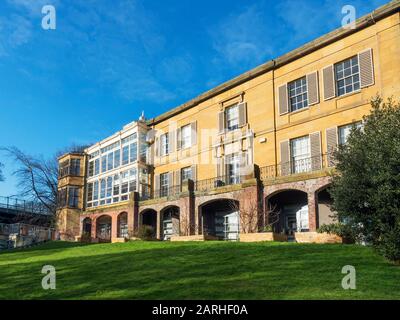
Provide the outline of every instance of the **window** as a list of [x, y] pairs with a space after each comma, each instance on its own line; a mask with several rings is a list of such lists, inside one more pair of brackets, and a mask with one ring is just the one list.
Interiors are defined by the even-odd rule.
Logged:
[[124, 171], [126, 172], [121, 173], [121, 193], [122, 195], [128, 193], [129, 179], [129, 171]]
[[130, 145], [130, 162], [134, 162], [137, 161], [137, 144], [136, 142], [131, 144]]
[[98, 157], [96, 160], [95, 158], [95, 163], [94, 167], [95, 169], [94, 168], [95, 175], [98, 175], [100, 170], [100, 160]]
[[137, 190], [137, 171], [136, 169], [132, 169], [130, 170], [129, 179], [129, 192], [133, 192]]
[[60, 165], [59, 172], [59, 176], [60, 178], [65, 176], [68, 175], [69, 167], [69, 161], [67, 160], [68, 161], [63, 161]]
[[96, 180], [94, 183], [94, 189], [93, 200], [98, 200], [99, 184], [98, 180], [97, 182]]
[[107, 159], [107, 170], [112, 170], [113, 168], [113, 164], [114, 166], [113, 162], [114, 156], [113, 152], [112, 152], [108, 154]]
[[358, 58], [359, 57], [355, 56], [351, 58], [336, 64], [335, 67], [336, 83], [337, 95], [340, 96], [356, 91], [360, 89], [360, 78], [359, 71]]
[[100, 182], [100, 199], [104, 199], [105, 198], [106, 190], [106, 180], [104, 179], [103, 178]]
[[94, 161], [90, 161], [89, 163], [88, 172], [88, 176], [91, 177], [93, 176], [94, 172]]
[[116, 150], [114, 153], [114, 168], [118, 168], [120, 165], [120, 150]]
[[114, 174], [114, 179], [113, 194], [114, 196], [118, 196], [120, 192], [120, 185], [119, 176], [117, 173], [115, 176]]
[[181, 171], [181, 182], [191, 179], [192, 179], [192, 171], [191, 167], [185, 167], [187, 168], [182, 168]]
[[230, 131], [235, 130], [239, 128], [239, 112], [238, 105], [234, 105], [225, 109], [225, 113], [226, 125], [227, 130]]
[[291, 112], [298, 110], [299, 110], [308, 106], [308, 101], [307, 84], [306, 77], [304, 77], [297, 80], [288, 83], [288, 90]]
[[106, 172], [107, 168], [106, 169], [107, 160], [107, 156], [105, 155], [101, 157], [101, 171], [102, 173]]
[[77, 187], [69, 187], [68, 190], [68, 206], [72, 208], [76, 208], [78, 207], [79, 195], [79, 188]]
[[112, 177], [108, 177], [107, 180], [106, 196], [108, 198], [110, 198], [112, 195]]
[[169, 175], [168, 173], [164, 173], [160, 175], [160, 196], [163, 197], [168, 195], [169, 183]]
[[191, 125], [189, 124], [190, 125], [186, 125], [181, 128], [181, 148], [183, 149], [191, 147]]
[[169, 135], [170, 134], [166, 133], [162, 135], [161, 134], [160, 141], [160, 152], [161, 156], [167, 155], [169, 152]]
[[71, 159], [70, 168], [70, 174], [75, 176], [79, 176], [80, 174], [80, 159]]
[[60, 207], [64, 207], [66, 206], [67, 196], [67, 188], [63, 188], [58, 191], [58, 206]]
[[129, 163], [129, 146], [127, 145], [128, 146], [124, 146], [122, 150], [122, 165], [125, 165]]
[[87, 202], [91, 202], [93, 199], [93, 183], [88, 183], [87, 199]]
[[146, 163], [147, 161], [147, 157], [148, 145], [146, 141], [147, 133], [143, 132], [140, 133], [139, 148], [139, 153], [140, 161]]
[[227, 182], [230, 184], [235, 184], [240, 183], [240, 158], [238, 154], [233, 154], [235, 155], [229, 155], [226, 157], [226, 161], [227, 165], [226, 164], [227, 170]]
[[290, 143], [291, 147], [292, 169], [293, 173], [307, 172], [311, 170], [310, 147], [310, 143], [309, 136], [292, 139]]
[[342, 126], [338, 128], [338, 133], [339, 145], [343, 145], [347, 143], [348, 138], [351, 132], [351, 129], [354, 127], [358, 129], [362, 127], [362, 122], [358, 122], [343, 126]]

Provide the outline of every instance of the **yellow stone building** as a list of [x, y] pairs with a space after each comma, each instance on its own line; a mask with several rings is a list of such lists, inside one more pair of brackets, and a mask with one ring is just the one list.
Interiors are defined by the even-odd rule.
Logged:
[[155, 118], [147, 120], [142, 117], [113, 135], [89, 148], [83, 154], [66, 154], [60, 158], [60, 192], [59, 227], [60, 237], [68, 239], [84, 238], [91, 241], [123, 241], [128, 238], [144, 236], [167, 240], [195, 240], [218, 239], [248, 241], [294, 239], [299, 242], [332, 241], [338, 240], [315, 232], [318, 227], [331, 221], [330, 205], [332, 200], [327, 190], [334, 161], [332, 153], [339, 144], [344, 144], [352, 126], [362, 126], [362, 117], [370, 111], [370, 99], [378, 94], [384, 97], [400, 98], [400, 1], [394, 1], [357, 20], [355, 29], [340, 28], [274, 60], [268, 62], [210, 90], [190, 101]]

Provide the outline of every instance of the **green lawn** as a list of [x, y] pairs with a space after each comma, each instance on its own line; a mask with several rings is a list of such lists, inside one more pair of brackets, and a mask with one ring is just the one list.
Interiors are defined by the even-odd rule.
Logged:
[[[370, 248], [352, 245], [325, 245], [286, 243], [239, 243], [217, 242], [193, 243], [145, 242], [132, 242], [121, 244], [104, 244], [84, 245], [75, 243], [53, 242], [35, 248], [11, 252], [0, 253], [0, 299], [400, 299], [400, 267], [392, 265], [373, 252]], [[41, 270], [43, 265], [53, 265], [57, 271], [57, 290], [43, 290], [41, 286]], [[343, 290], [341, 286], [342, 275], [341, 270], [344, 265], [353, 265], [357, 271], [357, 290]]]

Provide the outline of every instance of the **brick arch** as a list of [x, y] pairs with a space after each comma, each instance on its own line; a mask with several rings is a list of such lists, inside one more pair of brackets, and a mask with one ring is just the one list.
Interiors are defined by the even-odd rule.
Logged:
[[271, 198], [280, 193], [288, 191], [295, 191], [302, 192], [308, 194], [308, 192], [303, 188], [280, 188], [270, 193], [264, 197], [264, 200], [267, 201]]
[[223, 200], [232, 200], [239, 201], [233, 195], [229, 195], [226, 194], [222, 195], [208, 196], [207, 199], [204, 199], [199, 203], [195, 205], [199, 208], [200, 208], [214, 201]]

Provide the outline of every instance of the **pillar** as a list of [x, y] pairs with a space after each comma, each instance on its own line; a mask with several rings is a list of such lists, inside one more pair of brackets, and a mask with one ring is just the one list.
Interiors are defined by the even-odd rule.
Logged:
[[116, 213], [112, 214], [111, 215], [111, 240], [117, 238], [118, 236], [118, 214]]
[[315, 232], [317, 228], [317, 209], [315, 192], [308, 191], [308, 205], [309, 225], [309, 229], [311, 232]]
[[161, 229], [162, 231], [161, 225], [162, 221], [161, 212], [159, 211], [157, 211], [157, 225], [156, 238], [160, 240], [161, 240]]

